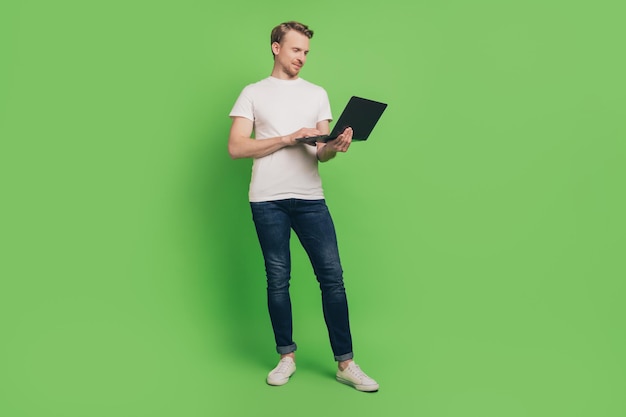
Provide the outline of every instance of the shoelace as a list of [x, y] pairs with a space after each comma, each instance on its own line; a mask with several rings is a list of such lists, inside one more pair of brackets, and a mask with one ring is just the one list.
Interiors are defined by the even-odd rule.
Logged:
[[276, 373], [286, 373], [291, 366], [291, 363], [287, 361], [281, 360], [275, 372]]
[[348, 367], [348, 369], [352, 375], [358, 378], [362, 381], [373, 381], [372, 379], [361, 370], [359, 365], [355, 364], [352, 364], [354, 365]]

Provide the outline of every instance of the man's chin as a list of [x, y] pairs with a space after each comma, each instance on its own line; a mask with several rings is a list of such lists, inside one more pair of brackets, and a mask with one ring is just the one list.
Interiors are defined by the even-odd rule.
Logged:
[[288, 77], [293, 78], [297, 78], [299, 74], [299, 70], [297, 71], [285, 70], [284, 72]]

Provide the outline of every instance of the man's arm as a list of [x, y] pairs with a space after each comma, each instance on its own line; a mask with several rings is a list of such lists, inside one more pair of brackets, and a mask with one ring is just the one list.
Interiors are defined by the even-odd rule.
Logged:
[[289, 135], [259, 140], [252, 139], [251, 136], [253, 129], [253, 122], [245, 117], [233, 117], [233, 121], [231, 127], [229, 136], [228, 147], [229, 154], [232, 159], [245, 158], [260, 158], [273, 153], [285, 147], [290, 146], [299, 145], [300, 143], [296, 141], [296, 137], [313, 136], [322, 134], [318, 129], [308, 128], [303, 128]]
[[[324, 143], [317, 143], [317, 157], [320, 162], [326, 162], [335, 157], [338, 152], [347, 152], [352, 140], [353, 130], [349, 127], [335, 139]], [[329, 130], [328, 126], [329, 122], [326, 120], [317, 124], [318, 129], [324, 131], [324, 134], [328, 134]], [[325, 129], [323, 124], [325, 121]]]

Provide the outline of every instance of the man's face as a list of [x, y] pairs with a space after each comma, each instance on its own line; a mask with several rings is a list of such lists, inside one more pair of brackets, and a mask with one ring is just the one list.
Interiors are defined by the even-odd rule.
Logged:
[[274, 43], [272, 47], [275, 57], [275, 66], [290, 78], [297, 78], [300, 71], [306, 61], [306, 57], [309, 51], [309, 38], [303, 34], [294, 30], [290, 30], [283, 37], [280, 44]]

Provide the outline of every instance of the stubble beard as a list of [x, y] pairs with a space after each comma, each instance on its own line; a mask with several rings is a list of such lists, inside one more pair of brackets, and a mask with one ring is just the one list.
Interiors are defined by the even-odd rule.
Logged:
[[292, 66], [294, 64], [290, 63], [289, 66], [282, 66], [282, 68], [283, 72], [291, 78], [297, 78], [299, 75], [299, 73], [302, 68], [302, 66], [301, 65], [298, 69], [294, 70]]

